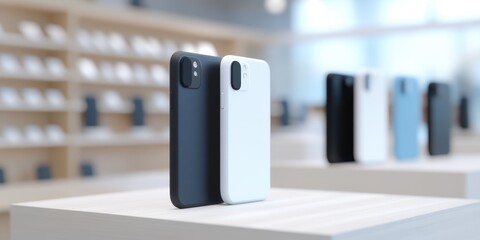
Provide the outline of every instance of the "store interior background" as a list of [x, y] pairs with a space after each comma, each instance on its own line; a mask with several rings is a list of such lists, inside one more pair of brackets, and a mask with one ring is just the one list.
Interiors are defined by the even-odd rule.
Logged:
[[[451, 102], [454, 109], [452, 132], [452, 154], [476, 154], [480, 148], [480, 26], [480, 3], [469, 0], [226, 0], [135, 0], [131, 1], [115, 0], [81, 1], [0, 0], [0, 19], [4, 32], [15, 28], [19, 21], [40, 19], [43, 24], [52, 21], [64, 26], [67, 32], [67, 43], [65, 48], [39, 42], [9, 40], [0, 34], [0, 52], [22, 56], [26, 55], [55, 56], [63, 60], [69, 74], [62, 82], [20, 75], [16, 77], [0, 72], [0, 87], [51, 89], [60, 89], [71, 105], [59, 110], [0, 107], [0, 133], [5, 134], [5, 126], [16, 126], [21, 130], [30, 125], [58, 124], [65, 134], [64, 142], [52, 144], [19, 142], [9, 143], [3, 139], [0, 148], [0, 166], [5, 172], [5, 183], [0, 183], [0, 205], [14, 202], [153, 187], [158, 179], [154, 174], [168, 169], [168, 112], [159, 111], [147, 114], [146, 129], [155, 135], [148, 139], [131, 138], [131, 108], [100, 111], [101, 126], [116, 134], [99, 142], [98, 135], [88, 136], [83, 113], [74, 106], [83, 105], [85, 96], [94, 94], [99, 99], [107, 91], [119, 92], [127, 106], [134, 95], [147, 100], [154, 94], [159, 92], [168, 98], [168, 86], [137, 86], [134, 81], [127, 84], [97, 84], [97, 80], [83, 81], [80, 76], [77, 61], [85, 58], [92, 59], [98, 65], [104, 61], [151, 65], [158, 64], [168, 69], [166, 57], [156, 62], [156, 58], [89, 51], [77, 47], [76, 31], [85, 28], [93, 32], [97, 27], [106, 33], [113, 32], [129, 35], [136, 33], [155, 36], [163, 45], [165, 40], [180, 39], [177, 46], [180, 51], [186, 44], [212, 43], [219, 55], [232, 54], [264, 59], [271, 65], [272, 109], [272, 161], [293, 161], [303, 159], [325, 162], [325, 77], [330, 72], [353, 74], [363, 69], [376, 69], [385, 73], [385, 80], [391, 82], [398, 76], [412, 76], [418, 80], [424, 95], [429, 81], [449, 82], [453, 89]], [[460, 129], [458, 122], [458, 106], [462, 97], [467, 97], [469, 102], [469, 129]], [[97, 9], [79, 17], [72, 17], [61, 9], [79, 5], [84, 9]], [[426, 156], [426, 132], [425, 118], [419, 128], [419, 138]], [[39, 167], [47, 167], [52, 179], [38, 180]], [[95, 176], [81, 177], [85, 167]], [[0, 228], [0, 239], [5, 236], [7, 230]], [[0, 218], [0, 227], [8, 220]], [[1, 209], [5, 215], [9, 209]], [[114, 13], [129, 13], [123, 16]], [[58, 9], [48, 7], [57, 5]]]
[[[241, 1], [212, 1], [206, 0], [193, 3], [179, 1], [180, 5], [166, 1], [142, 1], [146, 6], [178, 14], [237, 25], [255, 30], [274, 37], [273, 41], [264, 43], [247, 51], [246, 55], [265, 59], [272, 65], [272, 101], [278, 105], [273, 108], [274, 122], [289, 125], [273, 128], [272, 149], [273, 159], [320, 158], [324, 156], [324, 134], [325, 76], [331, 72], [354, 74], [363, 69], [375, 69], [383, 71], [387, 81], [392, 82], [395, 77], [404, 76], [413, 76], [419, 81], [421, 91], [425, 94], [429, 82], [433, 81], [450, 83], [453, 90], [451, 99], [454, 110], [454, 151], [465, 152], [476, 152], [474, 132], [480, 128], [480, 110], [474, 106], [480, 102], [479, 96], [480, 32], [478, 28], [480, 16], [479, 4], [471, 1], [431, 0], [384, 1], [380, 0], [345, 0]], [[462, 96], [467, 96], [469, 103], [469, 117], [470, 129], [464, 132], [458, 128], [458, 107]], [[422, 145], [426, 145], [427, 128], [424, 121], [419, 129], [419, 138]], [[281, 116], [286, 105], [289, 117]], [[119, 1], [103, 1], [110, 3]]]

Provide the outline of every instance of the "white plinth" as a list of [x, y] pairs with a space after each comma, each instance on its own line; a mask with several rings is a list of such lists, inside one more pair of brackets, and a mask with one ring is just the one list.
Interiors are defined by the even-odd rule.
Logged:
[[232, 206], [218, 205], [178, 210], [169, 201], [168, 189], [161, 189], [101, 195], [19, 204], [12, 207], [12, 240], [44, 240], [67, 239], [71, 240], [130, 239], [144, 240], [173, 239], [206, 239], [210, 240], [223, 239], [249, 239], [333, 239], [340, 240], [387, 239], [391, 240], [402, 239], [436, 239], [478, 239], [480, 232], [480, 202], [472, 200], [400, 196], [388, 195], [277, 189], [273, 189], [267, 201]]
[[21, 202], [34, 201], [89, 195], [127, 191], [149, 189], [161, 187], [168, 187], [169, 179], [169, 175], [168, 171], [152, 171], [132, 174], [122, 174], [113, 176], [84, 178], [61, 180], [55, 180], [7, 185], [0, 187], [0, 213], [7, 213], [12, 204]]
[[272, 167], [272, 185], [276, 187], [327, 190], [394, 194], [428, 196], [480, 199], [480, 156], [452, 156], [401, 162], [391, 161], [382, 164], [364, 165], [352, 163], [329, 164], [322, 160], [306, 160], [275, 162]]
[[50, 199], [72, 197], [108, 193], [157, 188], [160, 187], [168, 187], [169, 179], [168, 171], [150, 171], [141, 173], [127, 174], [123, 174], [112, 176], [106, 176], [89, 178], [45, 181], [40, 182], [9, 184], [0, 187], [0, 240], [5, 240], [10, 239], [9, 208], [12, 204], [21, 202], [46, 200]]

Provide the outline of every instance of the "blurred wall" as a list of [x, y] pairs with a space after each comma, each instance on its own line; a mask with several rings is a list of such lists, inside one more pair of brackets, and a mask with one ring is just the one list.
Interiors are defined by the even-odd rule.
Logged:
[[[270, 31], [289, 31], [291, 26], [290, 15], [290, 11], [286, 10], [283, 14], [272, 15], [265, 11], [263, 0], [244, 0], [240, 1], [232, 0], [173, 0], [140, 0], [147, 9], [156, 9], [175, 14], [184, 15], [190, 17], [206, 19], [211, 20], [257, 28]], [[130, 0], [98, 0], [94, 1], [101, 4], [128, 5]]]

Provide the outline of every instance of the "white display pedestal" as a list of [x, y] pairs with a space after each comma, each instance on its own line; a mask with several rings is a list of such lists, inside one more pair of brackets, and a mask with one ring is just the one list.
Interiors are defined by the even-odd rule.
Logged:
[[169, 189], [160, 189], [110, 194], [19, 204], [12, 206], [12, 240], [46, 240], [65, 239], [74, 240], [135, 239], [139, 240], [178, 239], [229, 239], [233, 240], [276, 239], [334, 239], [338, 240], [395, 239], [433, 239], [437, 240], [466, 239], [477, 239], [480, 233], [480, 202], [475, 200], [417, 197], [388, 195], [277, 189], [272, 189], [268, 200], [261, 202], [228, 206], [223, 204], [187, 209], [177, 209], [169, 202]]
[[410, 195], [480, 199], [480, 156], [452, 156], [432, 158], [415, 161], [390, 161], [378, 164], [366, 165], [351, 163], [329, 164], [323, 160], [306, 160], [275, 162], [272, 167], [272, 185], [276, 187], [344, 191], [379, 193]]
[[169, 183], [169, 176], [168, 171], [151, 171], [142, 173], [126, 174], [121, 174], [113, 176], [106, 176], [86, 178], [55, 180], [40, 182], [9, 184], [0, 187], [0, 240], [10, 240], [9, 221], [9, 210], [11, 205], [15, 203], [30, 201], [35, 201], [51, 199], [108, 193], [147, 189], [151, 189], [161, 187], [168, 187]]
[[0, 187], [0, 213], [6, 213], [12, 204], [21, 202], [46, 200], [51, 199], [72, 197], [108, 193], [137, 190], [149, 189], [161, 187], [168, 187], [169, 183], [169, 175], [168, 171], [149, 171], [140, 173], [128, 174], [121, 174], [110, 176], [106, 176], [83, 178], [55, 180], [40, 182], [35, 182], [14, 184], [10, 184]]

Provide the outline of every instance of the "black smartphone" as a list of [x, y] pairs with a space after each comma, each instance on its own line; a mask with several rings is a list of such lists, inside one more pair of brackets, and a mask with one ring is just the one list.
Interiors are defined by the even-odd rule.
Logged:
[[85, 126], [88, 127], [98, 127], [99, 125], [99, 115], [97, 107], [97, 102], [95, 97], [93, 96], [87, 96], [85, 99], [86, 104], [85, 119]]
[[37, 167], [37, 179], [40, 180], [48, 180], [52, 179], [52, 175], [51, 168], [50, 166], [45, 164], [46, 165], [41, 165]]
[[217, 57], [184, 52], [177, 52], [172, 55], [170, 62], [170, 172], [170, 197], [173, 204], [179, 208], [184, 208], [215, 204], [223, 202], [220, 193], [220, 68], [221, 58]]
[[0, 169], [0, 184], [2, 184], [6, 183], [6, 176], [5, 171], [1, 166]]
[[466, 96], [462, 96], [460, 100], [459, 113], [459, 126], [463, 129], [469, 129], [470, 125], [469, 120], [469, 98]]
[[451, 127], [452, 123], [452, 107], [450, 101], [450, 88], [448, 84], [440, 83], [430, 83], [428, 87], [428, 148], [430, 156], [448, 154], [450, 150]]
[[326, 116], [327, 114], [326, 126], [327, 132], [326, 137], [327, 159], [330, 163], [347, 162], [354, 161], [354, 77], [346, 75], [332, 73], [327, 75], [326, 84], [327, 97], [326, 102]]
[[132, 100], [133, 105], [132, 118], [132, 126], [137, 127], [143, 127], [146, 125], [145, 116], [146, 115], [145, 113], [144, 102], [142, 98], [138, 97], [134, 97]]

